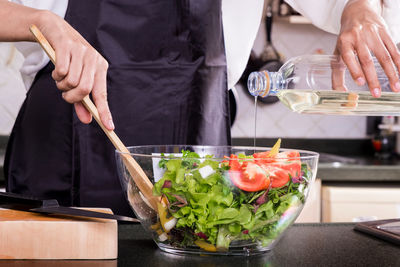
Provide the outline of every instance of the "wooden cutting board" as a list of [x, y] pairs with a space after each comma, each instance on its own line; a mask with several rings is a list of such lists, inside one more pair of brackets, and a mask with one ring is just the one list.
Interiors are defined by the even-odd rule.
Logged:
[[[113, 220], [58, 215], [54, 216], [48, 216], [40, 214], [28, 212], [4, 209], [0, 209], [0, 259], [94, 259], [98, 260], [103, 259], [117, 259], [117, 252], [118, 239], [117, 222]], [[112, 213], [110, 209], [89, 208], [90, 210], [109, 213]]]

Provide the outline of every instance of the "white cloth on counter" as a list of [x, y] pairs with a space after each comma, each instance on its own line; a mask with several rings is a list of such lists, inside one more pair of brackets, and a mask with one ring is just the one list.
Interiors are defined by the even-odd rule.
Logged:
[[[341, 16], [344, 8], [348, 1], [349, 0], [317, 0], [319, 1], [311, 0], [284, 0], [306, 18], [310, 19], [313, 24], [321, 29], [334, 34], [338, 34], [340, 32], [341, 22]], [[400, 0], [383, 0], [383, 6], [382, 15], [388, 27], [390, 33], [395, 43], [400, 43]]]
[[[239, 79], [247, 64], [248, 58], [258, 31], [258, 28], [261, 21], [264, 1], [262, 0], [222, 0], [222, 16], [225, 42], [226, 58], [228, 67], [227, 71], [228, 75], [228, 88], [233, 87]], [[20, 50], [25, 57], [25, 61], [21, 69], [21, 73], [23, 77], [25, 85], [28, 90], [37, 72], [45, 66], [49, 61], [48, 57], [43, 51], [38, 44], [27, 42], [17, 43], [16, 47]], [[49, 10], [55, 13], [61, 17], [65, 16], [66, 11], [68, 4], [68, 0], [12, 0], [12, 2], [35, 8]]]

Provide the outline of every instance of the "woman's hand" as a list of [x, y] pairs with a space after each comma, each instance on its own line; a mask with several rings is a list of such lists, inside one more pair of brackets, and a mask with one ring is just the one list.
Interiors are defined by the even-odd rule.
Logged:
[[[381, 11], [381, 0], [350, 0], [345, 7], [341, 19], [341, 30], [336, 45], [335, 54], [340, 55], [344, 62], [347, 66], [352, 77], [358, 85], [364, 85], [366, 81], [373, 96], [378, 97], [381, 95], [381, 87], [379, 82], [371, 53], [376, 57], [389, 79], [391, 89], [396, 92], [400, 91], [400, 84], [397, 69], [400, 69], [400, 54], [387, 29], [387, 27], [383, 19], [380, 15]], [[344, 89], [344, 69], [333, 72], [332, 83], [334, 89]]]
[[84, 123], [90, 123], [92, 119], [91, 115], [81, 103], [84, 97], [91, 93], [95, 104], [99, 112], [101, 120], [107, 129], [113, 130], [114, 126], [107, 100], [107, 82], [106, 80], [108, 65], [107, 61], [75, 30], [69, 24], [59, 17], [49, 12], [43, 12], [46, 16], [38, 27], [54, 48], [56, 55], [56, 61], [55, 68], [52, 74], [53, 79], [56, 81], [57, 88], [62, 91], [62, 97], [68, 102], [74, 104], [77, 116]]

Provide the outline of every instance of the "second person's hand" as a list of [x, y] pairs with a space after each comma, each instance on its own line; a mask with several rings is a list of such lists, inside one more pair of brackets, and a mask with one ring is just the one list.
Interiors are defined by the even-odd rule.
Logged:
[[106, 81], [108, 66], [107, 62], [80, 34], [61, 18], [49, 12], [45, 11], [45, 17], [43, 20], [47, 22], [37, 26], [53, 47], [56, 54], [56, 63], [52, 76], [56, 83], [58, 89], [62, 90], [62, 96], [65, 101], [74, 104], [77, 116], [84, 123], [90, 123], [92, 119], [91, 115], [81, 103], [84, 97], [91, 93], [94, 102], [99, 112], [99, 116], [107, 129], [113, 130], [114, 126], [107, 99], [107, 81]]
[[[381, 0], [350, 0], [345, 7], [341, 19], [341, 30], [337, 42], [335, 50], [335, 54], [339, 55], [347, 66], [352, 77], [358, 85], [363, 85], [367, 83], [373, 96], [378, 97], [381, 95], [381, 89], [371, 52], [376, 58], [389, 79], [391, 89], [396, 92], [400, 91], [400, 84], [397, 69], [400, 69], [400, 54], [388, 31], [387, 27], [382, 17], [379, 15], [381, 11]], [[343, 82], [343, 73], [334, 73], [332, 79], [332, 84], [335, 89], [339, 88], [339, 90], [345, 88]]]

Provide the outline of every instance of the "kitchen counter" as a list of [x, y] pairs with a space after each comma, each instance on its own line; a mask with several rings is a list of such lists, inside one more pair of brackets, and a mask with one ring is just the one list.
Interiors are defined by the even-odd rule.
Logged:
[[184, 266], [225, 266], [229, 267], [238, 266], [294, 266], [298, 267], [305, 266], [400, 266], [400, 247], [384, 241], [353, 230], [354, 224], [296, 224], [290, 228], [272, 251], [261, 255], [249, 257], [229, 256], [220, 256], [176, 255], [162, 252], [138, 224], [119, 225], [119, 260], [103, 261], [16, 261], [10, 260], [0, 261], [0, 267], [5, 266], [108, 266], [159, 266], [166, 267], [171, 266], [175, 267]]
[[400, 247], [360, 233], [353, 230], [354, 224], [297, 224], [290, 229], [271, 252], [257, 256], [248, 257], [206, 256], [180, 256], [169, 254], [157, 249], [155, 244], [141, 231], [141, 233], [136, 225], [125, 226], [120, 228], [120, 240], [119, 263], [123, 266], [133, 265], [151, 266], [230, 266], [327, 266], [400, 266]]
[[318, 168], [317, 177], [321, 178], [323, 182], [385, 182], [392, 182], [396, 183], [400, 182], [400, 165], [381, 165], [383, 164], [375, 165], [349, 164], [343, 164], [339, 162], [335, 162], [333, 163], [319, 163]]

